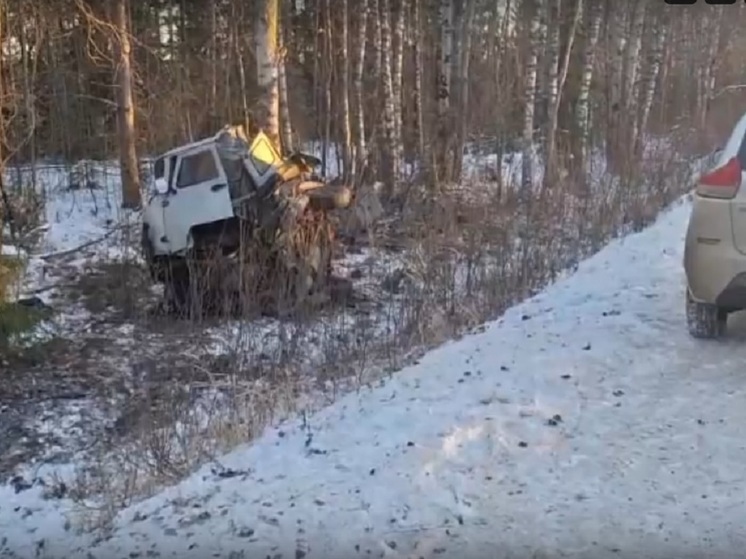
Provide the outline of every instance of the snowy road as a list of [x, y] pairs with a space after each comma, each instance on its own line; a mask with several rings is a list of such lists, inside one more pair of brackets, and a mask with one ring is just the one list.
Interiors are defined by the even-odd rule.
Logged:
[[[312, 419], [306, 428], [298, 424], [271, 432], [255, 445], [237, 450], [221, 461], [232, 475], [216, 476], [209, 469], [122, 514], [112, 537], [89, 551], [94, 557], [163, 556], [187, 557], [226, 556], [244, 549], [245, 557], [458, 557], [516, 556], [631, 557], [740, 555], [746, 544], [746, 325], [735, 316], [728, 339], [718, 343], [694, 341], [685, 333], [681, 247], [690, 206], [682, 204], [663, 215], [652, 228], [613, 244], [580, 266], [580, 270], [477, 334], [434, 351], [378, 389], [347, 397]], [[89, 552], [85, 539], [64, 530], [64, 520], [56, 510], [38, 510], [23, 518], [31, 493], [0, 490], [0, 547], [29, 557], [44, 539], [43, 557], [85, 557]]]

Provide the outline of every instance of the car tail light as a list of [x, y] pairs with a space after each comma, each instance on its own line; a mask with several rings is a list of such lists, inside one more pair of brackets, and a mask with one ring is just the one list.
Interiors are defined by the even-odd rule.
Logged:
[[699, 181], [697, 192], [700, 196], [712, 198], [730, 199], [734, 197], [741, 186], [742, 170], [741, 164], [737, 158], [733, 157], [724, 165], [702, 176]]

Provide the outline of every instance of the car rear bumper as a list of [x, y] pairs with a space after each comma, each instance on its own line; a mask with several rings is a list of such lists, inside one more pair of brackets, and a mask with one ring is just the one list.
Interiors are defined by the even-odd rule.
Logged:
[[695, 301], [717, 305], [730, 310], [746, 309], [746, 256], [736, 249], [734, 242], [729, 201], [704, 198], [695, 195], [693, 207], [687, 232], [684, 257], [684, 265], [690, 294]]
[[691, 260], [696, 260], [696, 264], [689, 266], [685, 264], [687, 281], [692, 298], [697, 302], [716, 304], [733, 310], [746, 308], [746, 270], [742, 262], [742, 256], [735, 258], [729, 258], [711, 247], [698, 246], [688, 251], [689, 255], [696, 252], [696, 256], [690, 256]]
[[730, 311], [743, 310], [746, 306], [746, 271], [734, 277], [717, 297], [714, 303], [719, 307]]

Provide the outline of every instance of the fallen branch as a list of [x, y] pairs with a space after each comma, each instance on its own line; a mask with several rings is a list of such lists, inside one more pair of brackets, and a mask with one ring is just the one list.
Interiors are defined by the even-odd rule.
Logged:
[[133, 224], [122, 224], [113, 228], [100, 237], [84, 243], [78, 246], [60, 251], [39, 255], [37, 257], [46, 260], [50, 260], [70, 255], [100, 243], [112, 236], [113, 234], [126, 228]]
[[30, 296], [35, 296], [48, 291], [63, 287], [70, 287], [74, 285], [66, 282], [58, 282], [56, 283], [41, 287], [25, 292], [25, 295]]
[[709, 99], [712, 100], [716, 99], [722, 95], [728, 92], [732, 91], [746, 88], [746, 84], [734, 84], [723, 87], [719, 91], [709, 96]]

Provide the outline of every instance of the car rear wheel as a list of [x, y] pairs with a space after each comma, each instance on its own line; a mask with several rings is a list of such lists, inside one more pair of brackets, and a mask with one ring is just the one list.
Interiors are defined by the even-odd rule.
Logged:
[[691, 336], [700, 339], [714, 339], [722, 337], [725, 333], [727, 324], [727, 312], [715, 305], [694, 301], [687, 289], [686, 300], [686, 310], [688, 329]]

